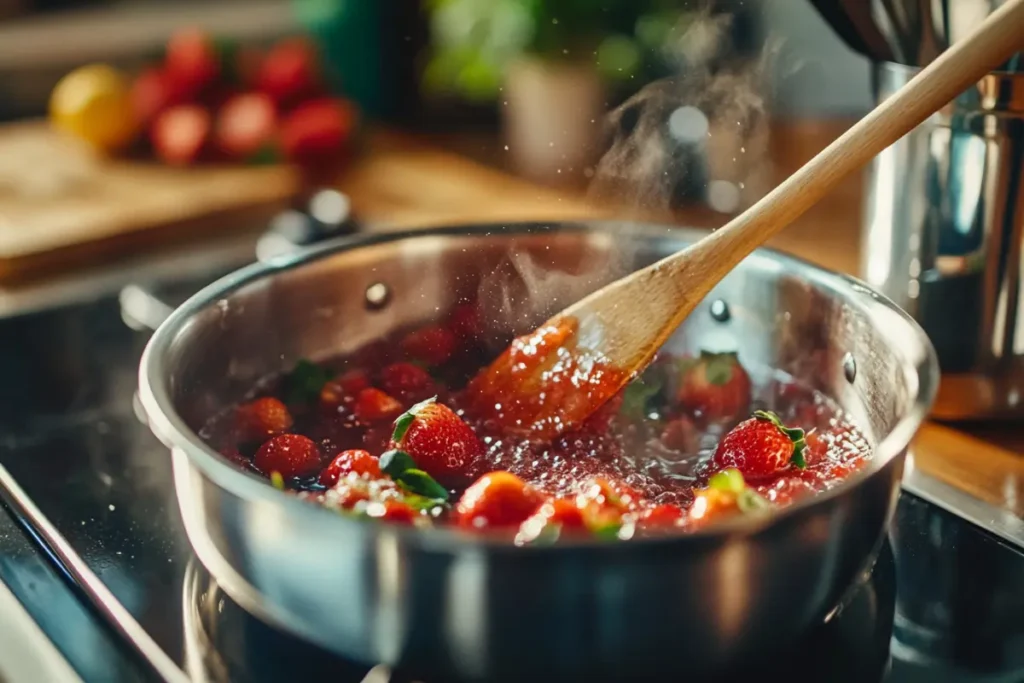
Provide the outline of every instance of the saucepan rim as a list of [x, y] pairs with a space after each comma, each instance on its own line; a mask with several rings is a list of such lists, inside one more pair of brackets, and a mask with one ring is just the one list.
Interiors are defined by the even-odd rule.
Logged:
[[702, 542], [752, 536], [812, 508], [851, 493], [905, 451], [935, 399], [939, 373], [935, 351], [925, 333], [912, 318], [890, 300], [856, 278], [824, 269], [796, 257], [763, 247], [749, 258], [764, 258], [796, 274], [809, 283], [852, 300], [865, 297], [895, 313], [904, 322], [920, 352], [921, 362], [913, 369], [917, 376], [917, 393], [909, 410], [877, 443], [870, 462], [834, 488], [820, 492], [764, 516], [732, 518], [698, 531], [638, 538], [619, 543], [588, 539], [566, 539], [554, 545], [518, 547], [508, 540], [446, 527], [419, 529], [347, 518], [274, 488], [268, 480], [232, 467], [189, 428], [174, 408], [163, 374], [163, 361], [175, 338], [196, 315], [253, 282], [350, 250], [404, 240], [446, 237], [506, 238], [559, 233], [595, 233], [643, 239], [696, 239], [707, 232], [694, 228], [610, 220], [480, 223], [347, 236], [236, 270], [202, 289], [174, 310], [152, 335], [143, 353], [139, 370], [139, 397], [151, 430], [169, 448], [183, 451], [190, 463], [216, 484], [239, 498], [281, 505], [292, 515], [332, 515], [340, 525], [349, 524], [400, 535], [403, 541], [436, 550], [486, 546], [488, 550], [506, 548], [514, 552], [558, 552], [582, 546], [600, 547], [609, 552], [627, 551], [642, 546]]

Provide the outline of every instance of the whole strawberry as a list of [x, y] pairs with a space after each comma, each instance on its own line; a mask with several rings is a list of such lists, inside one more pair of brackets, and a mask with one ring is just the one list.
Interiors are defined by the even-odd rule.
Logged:
[[484, 453], [483, 445], [471, 428], [449, 408], [432, 398], [415, 405], [396, 420], [389, 448], [402, 450], [410, 455], [419, 468], [442, 481], [448, 481], [461, 475], [469, 464]]
[[710, 461], [712, 470], [719, 471], [731, 468], [738, 469], [749, 482], [769, 478], [791, 467], [803, 468], [807, 466], [804, 458], [805, 436], [803, 429], [786, 427], [773, 412], [756, 411], [753, 417], [734, 427], [720, 442]]
[[691, 412], [698, 413], [710, 423], [733, 419], [744, 413], [749, 406], [751, 395], [751, 380], [733, 352], [714, 353], [702, 351], [699, 358], [690, 361], [685, 365], [676, 397], [678, 403]]

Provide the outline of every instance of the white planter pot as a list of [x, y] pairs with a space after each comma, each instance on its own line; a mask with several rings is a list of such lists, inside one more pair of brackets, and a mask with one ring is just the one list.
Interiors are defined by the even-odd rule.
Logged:
[[528, 58], [522, 58], [509, 67], [502, 106], [506, 141], [515, 169], [524, 176], [546, 183], [569, 183], [582, 177], [586, 168], [594, 163], [598, 155], [606, 103], [603, 85], [593, 65]]

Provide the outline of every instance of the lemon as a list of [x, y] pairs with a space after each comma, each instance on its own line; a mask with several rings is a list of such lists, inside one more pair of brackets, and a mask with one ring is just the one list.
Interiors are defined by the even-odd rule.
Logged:
[[51, 94], [49, 111], [51, 121], [56, 127], [85, 141], [104, 152], [115, 151], [130, 142], [135, 132], [135, 124], [128, 80], [117, 70], [105, 64], [95, 64], [81, 67], [65, 75], [58, 83]]

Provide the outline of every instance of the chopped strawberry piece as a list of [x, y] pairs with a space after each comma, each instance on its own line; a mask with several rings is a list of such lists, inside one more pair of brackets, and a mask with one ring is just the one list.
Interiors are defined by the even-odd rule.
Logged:
[[402, 450], [409, 454], [421, 469], [439, 480], [450, 480], [461, 475], [469, 464], [483, 455], [484, 446], [472, 429], [447, 406], [428, 400], [414, 406], [397, 420], [389, 448]]
[[785, 427], [774, 413], [756, 411], [754, 416], [733, 428], [720, 442], [710, 462], [712, 469], [717, 471], [735, 467], [748, 480], [765, 480], [793, 467], [805, 468], [804, 456], [805, 442], [803, 429], [792, 429]]
[[329, 414], [338, 412], [341, 406], [354, 402], [361, 391], [371, 387], [367, 373], [360, 369], [350, 370], [335, 378], [325, 383], [321, 390], [319, 402], [322, 409]]
[[440, 326], [428, 326], [409, 333], [401, 341], [401, 348], [409, 357], [431, 365], [440, 365], [446, 362], [452, 355], [457, 347], [458, 341], [453, 332]]
[[272, 438], [258, 449], [254, 457], [254, 463], [257, 469], [268, 475], [276, 472], [285, 478], [306, 476], [314, 473], [320, 468], [321, 458], [319, 450], [314, 442], [305, 436], [294, 434], [283, 434]]
[[359, 420], [370, 424], [394, 419], [402, 412], [402, 406], [398, 401], [381, 390], [374, 388], [367, 388], [358, 393], [354, 407], [354, 413]]
[[748, 408], [751, 398], [751, 383], [748, 375], [739, 362], [735, 353], [716, 353], [702, 352], [699, 358], [690, 362], [686, 365], [676, 397], [678, 402], [686, 409], [700, 415], [702, 419], [711, 422], [728, 421], [742, 415]]
[[165, 59], [165, 67], [167, 75], [177, 91], [188, 100], [192, 100], [201, 95], [217, 78], [220, 72], [219, 56], [212, 40], [202, 29], [188, 28], [176, 32], [170, 39], [167, 45]]
[[263, 397], [239, 406], [236, 412], [236, 424], [241, 441], [260, 441], [284, 433], [293, 426], [293, 419], [287, 407], [278, 399], [271, 397]]
[[256, 77], [259, 89], [280, 106], [289, 107], [317, 93], [321, 88], [321, 80], [316, 49], [310, 42], [302, 39], [289, 39], [282, 42], [272, 48], [261, 61]]
[[343, 451], [336, 456], [328, 466], [321, 471], [319, 478], [319, 483], [328, 488], [334, 486], [341, 477], [353, 472], [365, 476], [376, 479], [382, 476], [378, 459], [365, 450], [357, 449]]
[[214, 140], [217, 150], [233, 160], [248, 160], [272, 144], [276, 129], [277, 117], [273, 102], [265, 95], [258, 93], [246, 93], [231, 97], [223, 104], [218, 112]]
[[642, 501], [640, 494], [630, 487], [620, 482], [612, 483], [605, 479], [598, 477], [590, 480], [584, 485], [576, 499], [577, 507], [584, 508], [592, 504], [604, 507], [609, 507], [622, 512], [636, 510]]
[[550, 522], [561, 525], [564, 529], [582, 529], [584, 526], [584, 521], [582, 513], [575, 500], [563, 499], [556, 499], [542, 505], [542, 510], [547, 516]]
[[282, 122], [279, 135], [282, 150], [286, 158], [301, 165], [310, 166], [328, 165], [336, 161], [346, 150], [357, 120], [356, 112], [352, 105], [342, 100], [322, 99], [308, 101], [295, 108]]
[[429, 373], [420, 367], [409, 362], [398, 362], [385, 367], [381, 372], [381, 387], [389, 394], [407, 402], [420, 401], [436, 394], [436, 386]]
[[456, 506], [456, 516], [459, 526], [475, 529], [516, 527], [531, 516], [544, 502], [542, 494], [526, 484], [523, 480], [508, 472], [499, 471], [487, 474], [479, 479], [466, 490]]
[[679, 506], [668, 504], [662, 504], [646, 510], [640, 519], [640, 525], [644, 527], [674, 527], [679, 526], [683, 523], [684, 517], [684, 511]]
[[150, 131], [151, 144], [158, 158], [170, 165], [184, 166], [197, 161], [206, 147], [211, 131], [211, 117], [207, 110], [197, 105], [178, 105], [165, 110], [155, 120]]

